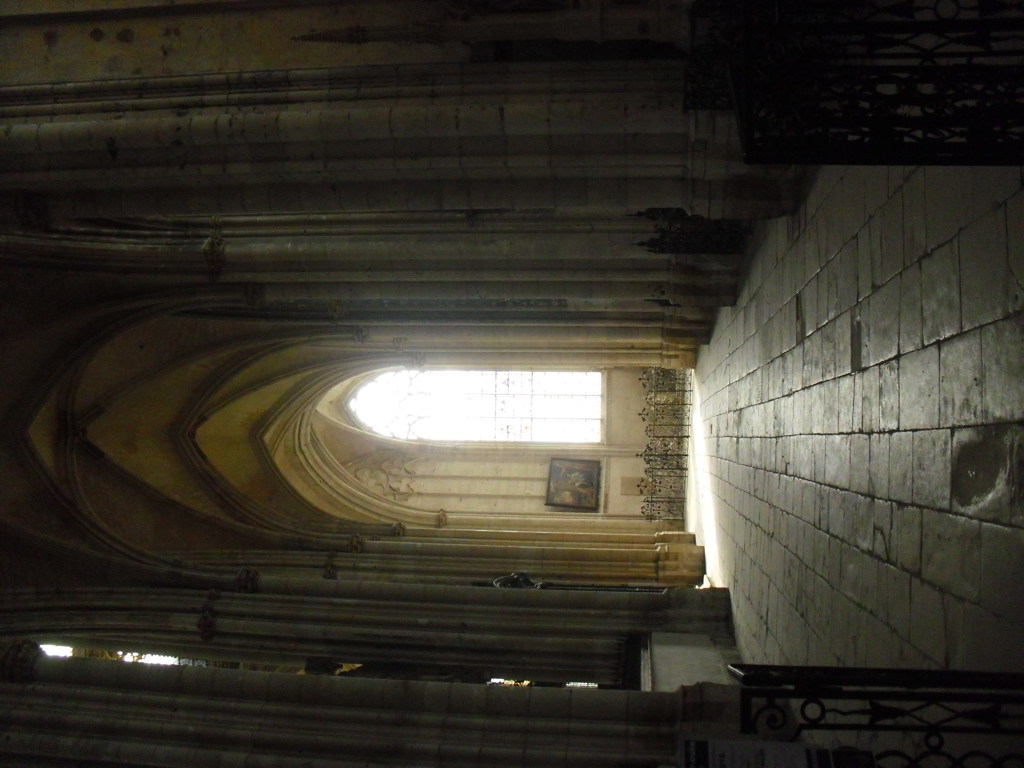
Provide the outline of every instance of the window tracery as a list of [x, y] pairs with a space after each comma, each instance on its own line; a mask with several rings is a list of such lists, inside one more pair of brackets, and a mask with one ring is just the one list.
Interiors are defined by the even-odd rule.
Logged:
[[405, 440], [526, 442], [597, 443], [602, 441], [603, 378], [601, 372], [536, 371], [400, 370], [381, 373], [362, 385], [349, 400], [349, 408], [360, 422], [377, 434]]

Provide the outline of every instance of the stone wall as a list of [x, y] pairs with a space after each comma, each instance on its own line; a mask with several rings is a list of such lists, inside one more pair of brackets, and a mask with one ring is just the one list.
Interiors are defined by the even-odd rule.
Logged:
[[738, 645], [750, 662], [1024, 670], [1024, 452], [1024, 195], [1019, 168], [821, 168], [798, 214], [770, 222], [759, 234], [737, 305], [720, 312], [712, 342], [700, 350], [696, 375], [697, 408], [691, 521], [707, 544], [710, 578], [732, 591]]

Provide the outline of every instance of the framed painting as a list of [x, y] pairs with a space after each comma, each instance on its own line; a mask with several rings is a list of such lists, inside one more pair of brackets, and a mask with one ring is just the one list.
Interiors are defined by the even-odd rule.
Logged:
[[595, 460], [584, 460], [551, 458], [545, 505], [592, 511], [597, 511], [599, 503], [600, 462]]

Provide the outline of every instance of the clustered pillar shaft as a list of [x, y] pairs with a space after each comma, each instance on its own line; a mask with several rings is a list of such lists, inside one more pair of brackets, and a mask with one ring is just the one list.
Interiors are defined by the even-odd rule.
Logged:
[[[10, 103], [0, 114], [13, 122], [0, 141], [6, 161], [0, 189], [47, 190], [54, 214], [73, 217], [326, 211], [410, 211], [572, 209], [635, 211], [653, 207], [681, 207], [717, 219], [781, 214], [789, 194], [772, 174], [746, 169], [728, 158], [735, 153], [736, 132], [731, 123], [694, 119], [681, 108], [682, 66], [676, 61], [575, 64], [449, 65], [306, 71], [293, 82], [242, 74], [236, 82], [220, 82], [218, 77], [135, 80], [131, 110], [110, 119], [121, 82], [80, 83], [66, 92], [77, 108], [76, 119], [51, 120], [52, 105], [38, 105], [38, 89], [28, 86], [7, 89]], [[233, 93], [243, 87], [250, 91], [239, 100]], [[82, 191], [67, 195], [69, 185]]]
[[626, 545], [602, 545], [596, 542], [520, 541], [475, 543], [472, 539], [433, 540], [423, 541], [409, 536], [372, 541], [359, 538], [355, 547], [341, 552], [307, 551], [216, 551], [180, 554], [183, 560], [212, 567], [237, 568], [251, 562], [258, 562], [261, 572], [282, 576], [321, 578], [328, 567], [332, 579], [368, 580], [384, 577], [392, 580], [461, 585], [485, 583], [512, 572], [526, 572], [536, 579], [566, 584], [597, 584], [700, 585], [705, 574], [704, 549], [692, 543], [692, 533], [659, 533]]
[[6, 617], [4, 633], [79, 647], [170, 654], [180, 657], [303, 666], [309, 658], [328, 658], [340, 663], [413, 665], [418, 668], [457, 672], [463, 679], [486, 680], [495, 677], [553, 682], [581, 681], [609, 685], [623, 684], [627, 638], [654, 630], [696, 632], [723, 637], [728, 636], [729, 604], [726, 590], [670, 590], [658, 593], [506, 589], [294, 579], [261, 577], [258, 593], [172, 589], [78, 589], [59, 593], [28, 590], [7, 594], [0, 604]]
[[342, 766], [502, 766], [582, 767], [674, 765], [679, 731], [728, 729], [729, 707], [713, 703], [700, 686], [674, 693], [477, 685], [319, 677], [193, 667], [165, 667], [100, 660], [44, 658], [35, 644], [20, 640], [5, 652], [0, 702], [7, 724], [2, 749], [5, 755], [88, 761], [109, 759], [128, 766]]

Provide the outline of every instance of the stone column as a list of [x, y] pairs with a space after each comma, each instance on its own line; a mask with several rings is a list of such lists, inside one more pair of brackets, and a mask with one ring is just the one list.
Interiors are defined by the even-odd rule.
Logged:
[[228, 79], [221, 77], [135, 81], [133, 108], [114, 120], [109, 112], [125, 85], [97, 82], [66, 89], [67, 100], [77, 102], [75, 112], [56, 121], [33, 87], [6, 89], [18, 118], [0, 138], [5, 164], [0, 189], [46, 192], [50, 216], [69, 218], [154, 215], [376, 211], [586, 210], [630, 213], [654, 207], [677, 207], [716, 217], [777, 216], [788, 210], [792, 191], [778, 173], [740, 167], [734, 128], [725, 120], [692, 122], [682, 107], [682, 67], [677, 61], [529, 64], [445, 64], [297, 72], [294, 80], [252, 72]]
[[420, 541], [410, 536], [378, 540], [357, 536], [345, 548], [334, 551], [265, 551], [180, 553], [179, 557], [189, 562], [236, 568], [246, 562], [256, 562], [262, 571], [283, 575], [319, 578], [329, 558], [334, 573], [339, 577], [359, 580], [382, 579], [454, 584], [487, 583], [499, 576], [514, 572], [526, 572], [534, 578], [559, 584], [640, 585], [699, 585], [704, 579], [704, 551], [684, 534], [683, 539], [629, 547], [578, 541], [572, 543], [520, 541]]
[[81, 589], [58, 593], [27, 591], [7, 595], [0, 604], [8, 618], [3, 632], [76, 647], [171, 654], [181, 657], [303, 666], [309, 657], [329, 658], [341, 663], [408, 665], [458, 674], [473, 681], [496, 677], [557, 682], [578, 681], [622, 685], [627, 637], [656, 630], [696, 632], [725, 637], [729, 632], [729, 601], [725, 590], [669, 590], [659, 593], [477, 588], [424, 584], [293, 579], [266, 576], [259, 579], [256, 593], [171, 589]]
[[339, 678], [190, 667], [164, 667], [89, 659], [42, 658], [37, 646], [21, 641], [6, 651], [0, 701], [7, 726], [0, 751], [20, 759], [115, 760], [120, 764], [175, 767], [218, 766], [363, 766], [369, 763], [396, 766], [508, 766], [606, 768], [676, 765], [679, 733], [730, 730], [731, 704], [706, 686], [686, 687], [675, 693], [477, 685]]

